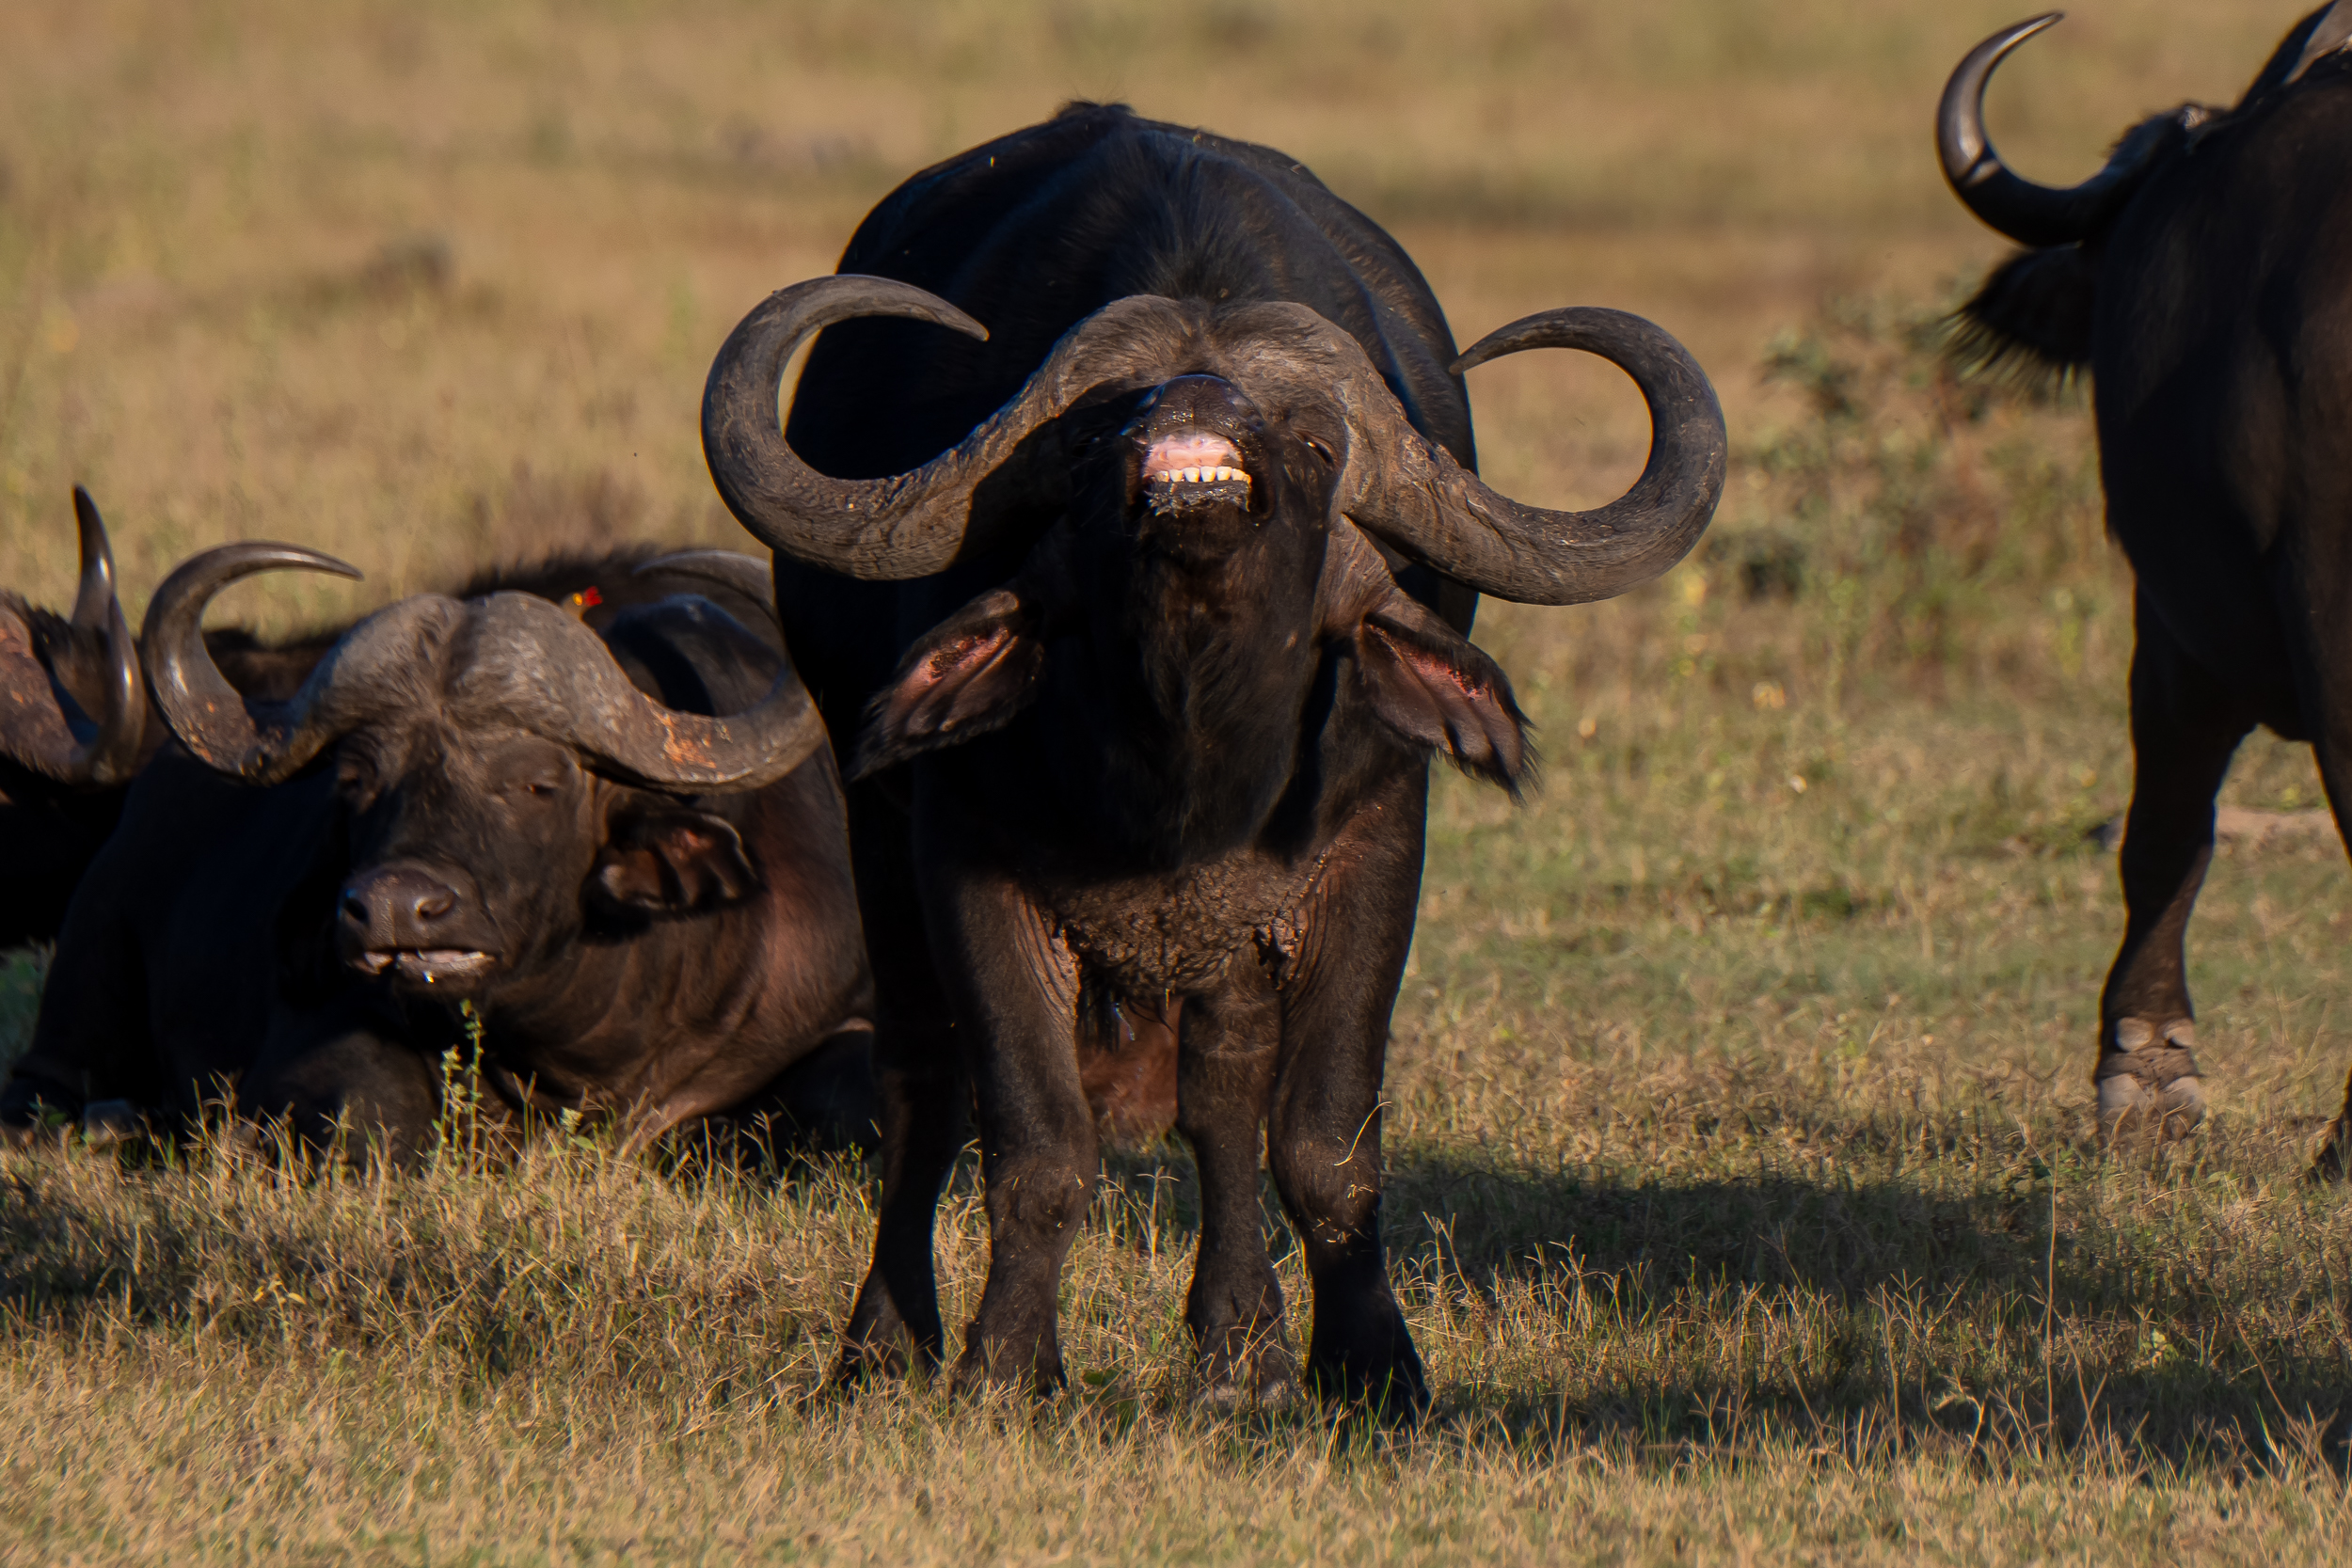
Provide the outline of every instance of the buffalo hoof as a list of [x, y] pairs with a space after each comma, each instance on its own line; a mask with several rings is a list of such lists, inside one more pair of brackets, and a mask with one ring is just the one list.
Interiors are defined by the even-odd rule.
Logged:
[[1240, 1329], [1232, 1330], [1226, 1344], [1203, 1353], [1198, 1361], [1199, 1381], [1196, 1398], [1200, 1406], [1220, 1414], [1236, 1414], [1250, 1410], [1272, 1411], [1294, 1403], [1300, 1393], [1296, 1366], [1288, 1339], [1279, 1324], [1255, 1333]]
[[2201, 1077], [2193, 1053], [2195, 1031], [2191, 1021], [2178, 1017], [2160, 1025], [2143, 1018], [2128, 1017], [2111, 1022], [2106, 1048], [2095, 1075], [2101, 1134], [2110, 1140], [2128, 1132], [2152, 1129], [2167, 1138], [2183, 1135], [2201, 1121], [2205, 1107]]
[[91, 1102], [84, 1110], [81, 1120], [82, 1138], [87, 1147], [97, 1149], [113, 1148], [145, 1135], [150, 1130], [144, 1113], [132, 1101], [116, 1099]]
[[1009, 1344], [986, 1345], [974, 1338], [959, 1357], [950, 1385], [951, 1397], [961, 1401], [993, 1392], [1024, 1393], [1041, 1400], [1058, 1394], [1067, 1383], [1058, 1351], [1048, 1346], [1025, 1354]]
[[1430, 1402], [1424, 1370], [1400, 1314], [1391, 1313], [1393, 1322], [1360, 1343], [1336, 1354], [1328, 1353], [1319, 1338], [1308, 1365], [1308, 1385], [1319, 1400], [1350, 1412], [1362, 1412], [1387, 1423], [1417, 1421]]
[[[2340, 1116], [2328, 1123], [2320, 1147], [2306, 1175], [2307, 1180], [2316, 1182], [2337, 1182], [2352, 1175], [2352, 1116]], [[2345, 1418], [2352, 1419], [2352, 1411], [2348, 1411]]]

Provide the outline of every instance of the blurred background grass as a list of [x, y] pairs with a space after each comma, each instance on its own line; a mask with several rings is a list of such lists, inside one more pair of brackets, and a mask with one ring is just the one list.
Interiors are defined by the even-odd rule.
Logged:
[[[686, 1559], [739, 1528], [789, 1555], [1132, 1555], [1514, 1558], [1592, 1545], [1630, 1560], [1799, 1550], [1859, 1558], [2314, 1554], [2346, 1536], [2344, 1498], [2305, 1465], [2347, 1380], [2345, 1214], [2295, 1181], [2352, 1053], [2337, 1007], [2351, 907], [2333, 839], [2223, 849], [2191, 938], [2214, 1122], [2181, 1149], [2102, 1161], [2087, 1137], [2096, 989], [2122, 924], [2111, 862], [2090, 837], [2128, 798], [2129, 577], [2104, 535], [2081, 391], [2039, 401], [1950, 382], [1934, 356], [1938, 318], [2002, 248], [1944, 190], [1928, 131], [1943, 76], [2009, 3], [1288, 3], [151, 5], [23, 1], [0, 9], [0, 583], [60, 603], [72, 587], [69, 485], [89, 483], [113, 522], [132, 610], [183, 554], [240, 536], [297, 540], [365, 567], [359, 588], [278, 577], [232, 592], [226, 608], [277, 627], [455, 580], [487, 559], [629, 537], [745, 544], [710, 493], [695, 437], [701, 377], [723, 332], [771, 288], [829, 268], [859, 214], [913, 168], [1089, 95], [1284, 148], [1396, 231], [1466, 340], [1543, 306], [1602, 303], [1651, 315], [1700, 354], [1730, 413], [1734, 471], [1719, 521], [1691, 562], [1625, 600], [1569, 611], [1486, 605], [1479, 627], [1541, 726], [1548, 784], [1529, 807], [1440, 777], [1421, 928], [1392, 1049], [1390, 1226], [1446, 1422], [1432, 1444], [1337, 1467], [1311, 1429], [1198, 1426], [1183, 1414], [1184, 1158], [1134, 1154], [1075, 1257], [1068, 1341], [1089, 1394], [993, 1462], [1006, 1434], [914, 1399], [813, 1418], [800, 1405], [863, 1260], [866, 1198], [852, 1173], [738, 1192], [548, 1159], [517, 1177], [287, 1190], [262, 1174], [22, 1165], [0, 1195], [0, 1406], [20, 1433], [0, 1511], [32, 1540], [119, 1557], [342, 1547], [402, 1560], [406, 1538], [502, 1560], [495, 1520], [547, 1536], [548, 1560], [630, 1544]], [[1989, 105], [2003, 151], [2028, 175], [2071, 182], [2145, 111], [2234, 97], [2297, 14], [2289, 7], [2100, 0], [2006, 66]], [[1632, 478], [1647, 430], [1616, 372], [1558, 354], [1483, 368], [1471, 384], [1487, 475], [1531, 500], [1590, 504]], [[2319, 802], [2302, 750], [2253, 741], [2224, 800], [2285, 812]], [[982, 1256], [968, 1187], [946, 1231], [946, 1289], [966, 1311]], [[23, 1040], [40, 974], [36, 954], [0, 971], [0, 1034]], [[348, 1353], [400, 1369], [350, 1384]]]

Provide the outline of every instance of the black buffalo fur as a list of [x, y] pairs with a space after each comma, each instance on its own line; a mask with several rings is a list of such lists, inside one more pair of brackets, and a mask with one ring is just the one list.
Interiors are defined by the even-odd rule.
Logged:
[[[2134, 567], [2136, 643], [2129, 681], [2135, 783], [2120, 856], [2126, 927], [2103, 990], [2093, 1079], [2107, 1129], [2178, 1127], [2201, 1116], [2203, 1096], [2184, 941], [2214, 846], [2214, 801], [2238, 745], [2257, 725], [2311, 743], [2338, 823], [2352, 821], [2352, 355], [2344, 338], [2352, 301], [2352, 60], [2338, 47], [2303, 59], [2322, 9], [2290, 32], [2243, 99], [2227, 112], [2179, 116], [2116, 210], [2079, 245], [2028, 252], [2003, 263], [1963, 310], [1959, 344], [1980, 359], [2009, 356], [2090, 376], [2107, 528]], [[2352, 1089], [2315, 1166], [2337, 1177], [2352, 1166]]]
[[[1990, 375], [2033, 392], [2086, 376], [2092, 367], [2094, 324], [2104, 248], [2121, 213], [2102, 230], [2080, 243], [2018, 251], [1998, 264], [1947, 322], [1947, 358], [1963, 375]], [[2140, 142], [2178, 138], [2139, 179], [2141, 188], [2161, 184], [2170, 164], [2196, 156], [2217, 139], [2229, 139], [2258, 124], [2288, 90], [2307, 82], [2332, 82], [2352, 72], [2352, 59], [2340, 53], [2324, 56], [2295, 72], [2305, 40], [2328, 8], [2322, 7], [2292, 28], [2233, 107], [2189, 105], [2144, 119], [2123, 135], [2109, 150], [2110, 158]], [[2185, 114], [2195, 127], [2181, 134]]]
[[[319, 766], [266, 788], [228, 780], [171, 747], [131, 784], [120, 822], [89, 864], [62, 927], [29, 1050], [0, 1090], [0, 1130], [20, 1135], [115, 1101], [183, 1124], [216, 1098], [282, 1124], [311, 1148], [359, 1140], [404, 1164], [428, 1148], [442, 1104], [439, 1059], [480, 1023], [485, 1114], [521, 1129], [535, 1112], [619, 1117], [638, 1142], [703, 1118], [781, 1113], [834, 1139], [862, 1139], [871, 1120], [867, 1021], [872, 1007], [836, 778], [827, 748], [762, 789], [695, 798], [605, 779], [569, 748], [501, 724], [462, 719], [443, 699], [467, 659], [461, 642], [421, 642], [419, 655], [388, 673]], [[787, 669], [776, 646], [700, 596], [679, 595], [611, 611], [601, 631], [611, 654], [639, 689], [677, 711], [725, 714], [752, 706]], [[524, 579], [558, 592], [607, 557]], [[612, 597], [638, 597], [643, 586], [616, 579]], [[488, 959], [453, 969], [446, 959], [469, 952]]]
[[[83, 871], [118, 821], [128, 785], [99, 789], [66, 786], [0, 759], [0, 862], [11, 874], [0, 878], [0, 948], [55, 940]], [[641, 545], [598, 551], [556, 551], [533, 562], [474, 571], [447, 594], [465, 600], [504, 591], [527, 593], [560, 604], [593, 588], [602, 603], [585, 614], [591, 626], [602, 626], [627, 607], [678, 593], [682, 581], [660, 573], [640, 578], [635, 569], [664, 551]], [[293, 697], [322, 656], [352, 625], [348, 620], [282, 636], [265, 636], [235, 624], [206, 629], [207, 649], [233, 689], [248, 698], [281, 701]], [[3, 595], [31, 627], [39, 652], [69, 699], [100, 690], [105, 662], [102, 635], [9, 594]], [[685, 585], [714, 599], [762, 640], [782, 646], [769, 607], [696, 578]], [[150, 710], [141, 757], [149, 761], [170, 738], [160, 717]]]
[[[1060, 1379], [1055, 1281], [1098, 1164], [1083, 1067], [1116, 1018], [1140, 1052], [1173, 1049], [1177, 1119], [1202, 1173], [1203, 1242], [1187, 1316], [1212, 1398], [1275, 1398], [1295, 1382], [1400, 1411], [1426, 1398], [1421, 1367], [1385, 1276], [1378, 1229], [1380, 1085], [1389, 1015], [1411, 937], [1431, 754], [1515, 793], [1534, 776], [1526, 722], [1500, 669], [1466, 640], [1477, 596], [1377, 547], [1335, 509], [1336, 459], [1347, 429], [1319, 385], [1170, 363], [1159, 388], [1082, 403], [1028, 444], [1057, 465], [1043, 481], [993, 476], [1011, 541], [916, 582], [853, 582], [778, 558], [777, 593], [794, 659], [839, 738], [857, 734], [850, 813], [861, 900], [878, 980], [884, 1187], [873, 1266], [847, 1325], [837, 1375], [848, 1380], [937, 1359], [945, 1340], [931, 1264], [932, 1209], [976, 1100], [991, 1221], [993, 1269], [957, 1377], [1049, 1388]], [[826, 328], [812, 347], [785, 430], [791, 447], [822, 473], [866, 478], [912, 469], [995, 413], [1074, 324], [1120, 297], [1156, 293], [1200, 312], [1204, 356], [1237, 355], [1216, 324], [1260, 300], [1304, 304], [1354, 337], [1416, 428], [1469, 466], [1475, 455], [1452, 332], [1422, 276], [1393, 240], [1282, 152], [1082, 103], [917, 174], [879, 203], [848, 244], [839, 270], [898, 277], [947, 298], [989, 328], [985, 343], [905, 320], [860, 319]], [[1253, 485], [1174, 508], [1138, 479], [1142, 445], [1180, 427], [1232, 439]], [[1304, 1368], [1294, 1368], [1261, 1226], [1261, 1151], [1306, 1246], [1315, 1321]]]

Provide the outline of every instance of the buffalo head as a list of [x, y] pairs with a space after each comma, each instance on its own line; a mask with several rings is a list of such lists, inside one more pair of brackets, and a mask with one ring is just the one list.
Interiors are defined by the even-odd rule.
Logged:
[[[1186, 853], [1249, 833], [1295, 773], [1302, 717], [1325, 649], [1348, 643], [1365, 705], [1398, 738], [1515, 788], [1526, 759], [1522, 719], [1493, 662], [1398, 588], [1391, 565], [1416, 561], [1474, 589], [1524, 602], [1561, 604], [1610, 597], [1674, 564], [1702, 531], [1721, 492], [1724, 457], [1723, 416], [1702, 371], [1671, 337], [1638, 318], [1599, 309], [1547, 311], [1492, 334], [1459, 358], [1457, 371], [1526, 348], [1581, 347], [1628, 369], [1649, 404], [1655, 435], [1645, 472], [1625, 498], [1590, 513], [1549, 512], [1495, 493], [1415, 428], [1356, 340], [1305, 306], [1279, 301], [1222, 305], [1131, 295], [1073, 327], [1014, 399], [955, 448], [913, 472], [873, 481], [830, 479], [803, 465], [779, 435], [778, 372], [801, 341], [828, 323], [867, 313], [910, 316], [980, 336], [981, 328], [944, 301], [898, 281], [841, 275], [779, 292], [738, 327], [714, 364], [705, 404], [705, 447], [722, 494], [751, 531], [788, 557], [856, 577], [897, 579], [932, 574], [969, 555], [1025, 539], [1033, 545], [1016, 579], [973, 602], [908, 651], [893, 684], [877, 697], [854, 768], [861, 774], [1006, 724], [1041, 689], [1046, 643], [1066, 636], [1104, 664], [1140, 662], [1119, 711], [1166, 710], [1179, 683], [1225, 715], [1213, 777], [1172, 782], [1149, 764], [1101, 781], [1142, 816], [1185, 823]], [[1099, 768], [1101, 747], [1075, 748]], [[1160, 754], [1198, 759], [1197, 746]]]
[[0, 760], [24, 776], [34, 791], [104, 789], [126, 783], [140, 760], [146, 711], [135, 644], [117, 601], [113, 558], [102, 517], [87, 492], [77, 485], [73, 494], [79, 533], [80, 582], [70, 619], [34, 609], [13, 594], [0, 594]]
[[1999, 266], [1960, 311], [1961, 356], [1989, 365], [2018, 360], [2066, 372], [2090, 364], [2091, 326], [2105, 242], [2127, 207], [2165, 168], [2257, 110], [2352, 44], [2352, 0], [2337, 0], [2292, 28], [2233, 108], [2189, 104], [2147, 119], [2122, 135], [2098, 174], [2074, 187], [2054, 188], [2028, 182], [2009, 169], [1992, 146], [1984, 125], [1982, 96], [1994, 68], [2017, 46], [2062, 19], [2051, 12], [2011, 25], [1986, 39], [1966, 55], [1947, 80], [1936, 119], [1941, 167], [1956, 195], [1979, 220], [2028, 249]]
[[1141, 294], [1113, 302], [1071, 329], [1017, 396], [952, 450], [912, 472], [873, 480], [835, 480], [806, 467], [780, 437], [780, 374], [796, 347], [827, 324], [863, 315], [909, 316], [985, 339], [985, 328], [947, 302], [904, 282], [843, 274], [780, 290], [737, 326], [712, 365], [704, 405], [705, 450], [723, 498], [755, 535], [788, 558], [857, 578], [920, 578], [1016, 537], [1025, 524], [1066, 507], [1083, 460], [1073, 447], [1097, 432], [1083, 415], [1105, 402], [1202, 373], [1232, 383], [1259, 411], [1297, 429], [1289, 443], [1324, 442], [1327, 505], [1398, 552], [1477, 591], [1526, 603], [1567, 604], [1611, 597], [1675, 564], [1701, 533], [1722, 491], [1725, 449], [1722, 414], [1703, 371], [1668, 335], [1640, 319], [1602, 309], [1550, 310], [1499, 330], [1461, 356], [1455, 371], [1535, 347], [1578, 347], [1612, 359], [1633, 375], [1650, 407], [1655, 436], [1644, 475], [1623, 499], [1590, 513], [1555, 512], [1525, 505], [1491, 490], [1415, 429], [1356, 340], [1303, 305], [1262, 301], [1216, 307]]
[[[197, 759], [246, 784], [279, 784], [317, 763], [330, 767], [344, 847], [332, 914], [336, 955], [345, 967], [401, 988], [457, 997], [531, 971], [578, 940], [592, 911], [626, 919], [711, 909], [744, 898], [758, 883], [730, 816], [691, 798], [757, 791], [791, 772], [824, 742], [823, 727], [790, 665], [707, 601], [685, 597], [623, 613], [601, 638], [564, 609], [529, 594], [501, 593], [468, 602], [427, 594], [398, 602], [357, 624], [326, 652], [303, 688], [285, 703], [239, 697], [215, 668], [198, 627], [206, 602], [230, 581], [262, 570], [298, 568], [358, 576], [342, 563], [294, 546], [247, 543], [207, 551], [172, 573], [151, 604], [143, 638], [158, 709]], [[652, 701], [631, 678], [713, 710], [754, 692], [708, 691], [697, 672], [716, 668], [757, 671], [766, 692], [748, 708], [715, 719]]]

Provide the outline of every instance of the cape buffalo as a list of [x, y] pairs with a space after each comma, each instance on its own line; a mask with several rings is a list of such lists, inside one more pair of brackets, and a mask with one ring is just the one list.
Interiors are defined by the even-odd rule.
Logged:
[[69, 618], [37, 608], [12, 593], [0, 593], [0, 860], [8, 869], [0, 895], [0, 949], [54, 936], [74, 884], [119, 815], [121, 788], [140, 765], [146, 705], [135, 644], [116, 600], [112, 555], [101, 517], [86, 490], [75, 488], [81, 571], [76, 602]]
[[703, 597], [673, 597], [615, 615], [599, 637], [568, 608], [525, 593], [410, 597], [365, 618], [334, 641], [288, 701], [241, 697], [224, 677], [198, 627], [205, 604], [230, 580], [275, 568], [357, 573], [304, 548], [250, 543], [210, 550], [180, 567], [155, 594], [141, 639], [152, 699], [180, 742], [148, 765], [71, 905], [28, 1054], [0, 1091], [0, 1124], [18, 1130], [132, 1106], [190, 1116], [223, 1092], [316, 1144], [356, 1132], [404, 1162], [421, 1150], [437, 1113], [438, 1058], [465, 1034], [461, 1004], [478, 1017], [494, 1107], [625, 1115], [636, 1143], [691, 1118], [761, 1106], [796, 1089], [852, 1101], [864, 1076], [871, 995], [847, 858], [839, 787], [820, 720], [783, 654]]
[[[74, 887], [119, 818], [129, 781], [168, 739], [168, 730], [146, 700], [135, 638], [120, 619], [112, 555], [103, 520], [86, 490], [74, 493], [81, 555], [80, 589], [71, 615], [60, 615], [0, 591], [0, 949], [56, 938]], [[578, 606], [594, 627], [634, 604], [647, 603], [691, 588], [711, 596], [779, 648], [766, 582], [717, 581], [689, 564], [644, 570], [658, 552], [646, 546], [590, 553], [561, 553], [532, 563], [478, 573], [450, 593], [462, 600], [511, 590]], [[278, 701], [291, 697], [349, 623], [283, 638], [264, 638], [235, 626], [207, 629], [204, 640], [215, 663], [241, 695]]]
[[[1981, 356], [2091, 372], [2108, 527], [2135, 567], [2137, 643], [2129, 684], [2137, 777], [2120, 859], [2127, 927], [2104, 990], [2096, 1082], [2100, 1120], [2111, 1132], [2128, 1117], [2179, 1128], [2201, 1116], [2202, 1098], [2184, 958], [2185, 928], [2213, 850], [2215, 797], [2238, 743], [2257, 723], [2312, 744], [2339, 824], [2352, 804], [2352, 342], [2338, 336], [2352, 319], [2352, 188], [2343, 177], [2352, 151], [2352, 5], [2340, 1], [2296, 25], [2233, 108], [2188, 105], [2147, 119], [2123, 137], [2099, 175], [2070, 190], [2036, 186], [2006, 169], [1984, 135], [1981, 94], [1998, 60], [2058, 17], [2025, 21], [1984, 40], [1950, 76], [1938, 115], [1939, 150], [1950, 184], [1979, 219], [2030, 248], [2002, 264], [1963, 310], [1963, 342]], [[2322, 1164], [2341, 1166], [2345, 1123], [2339, 1124]]]
[[[845, 1330], [839, 1377], [936, 1362], [944, 1344], [930, 1255], [934, 1202], [976, 1098], [993, 1257], [956, 1378], [1050, 1389], [1061, 1381], [1056, 1283], [1099, 1169], [1076, 1053], [1126, 1018], [1173, 1022], [1179, 1037], [1177, 1124], [1197, 1155], [1204, 1222], [1187, 1314], [1208, 1398], [1276, 1400], [1296, 1382], [1259, 1208], [1260, 1133], [1314, 1285], [1308, 1382], [1326, 1394], [1403, 1410], [1425, 1399], [1422, 1371], [1386, 1276], [1379, 1227], [1383, 1051], [1415, 915], [1430, 754], [1516, 792], [1531, 775], [1526, 727], [1502, 670], [1465, 640], [1476, 592], [1552, 604], [1612, 596], [1674, 564], [1706, 526], [1723, 483], [1723, 416], [1698, 365], [1656, 326], [1612, 310], [1557, 309], [1512, 325], [1458, 356], [1437, 300], [1396, 243], [1281, 153], [1087, 103], [915, 175], [866, 216], [834, 276], [786, 288], [750, 314], [719, 352], [705, 393], [704, 445], [720, 491], [740, 521], [778, 552], [776, 586], [794, 655], [839, 735], [860, 722], [851, 834], [879, 986], [884, 1193], [873, 1264]], [[1633, 491], [1594, 513], [1550, 513], [1510, 500], [1474, 479], [1464, 369], [1543, 345], [1585, 349], [1625, 368], [1647, 399], [1656, 436]], [[779, 429], [780, 372], [818, 329], [786, 431]]]

